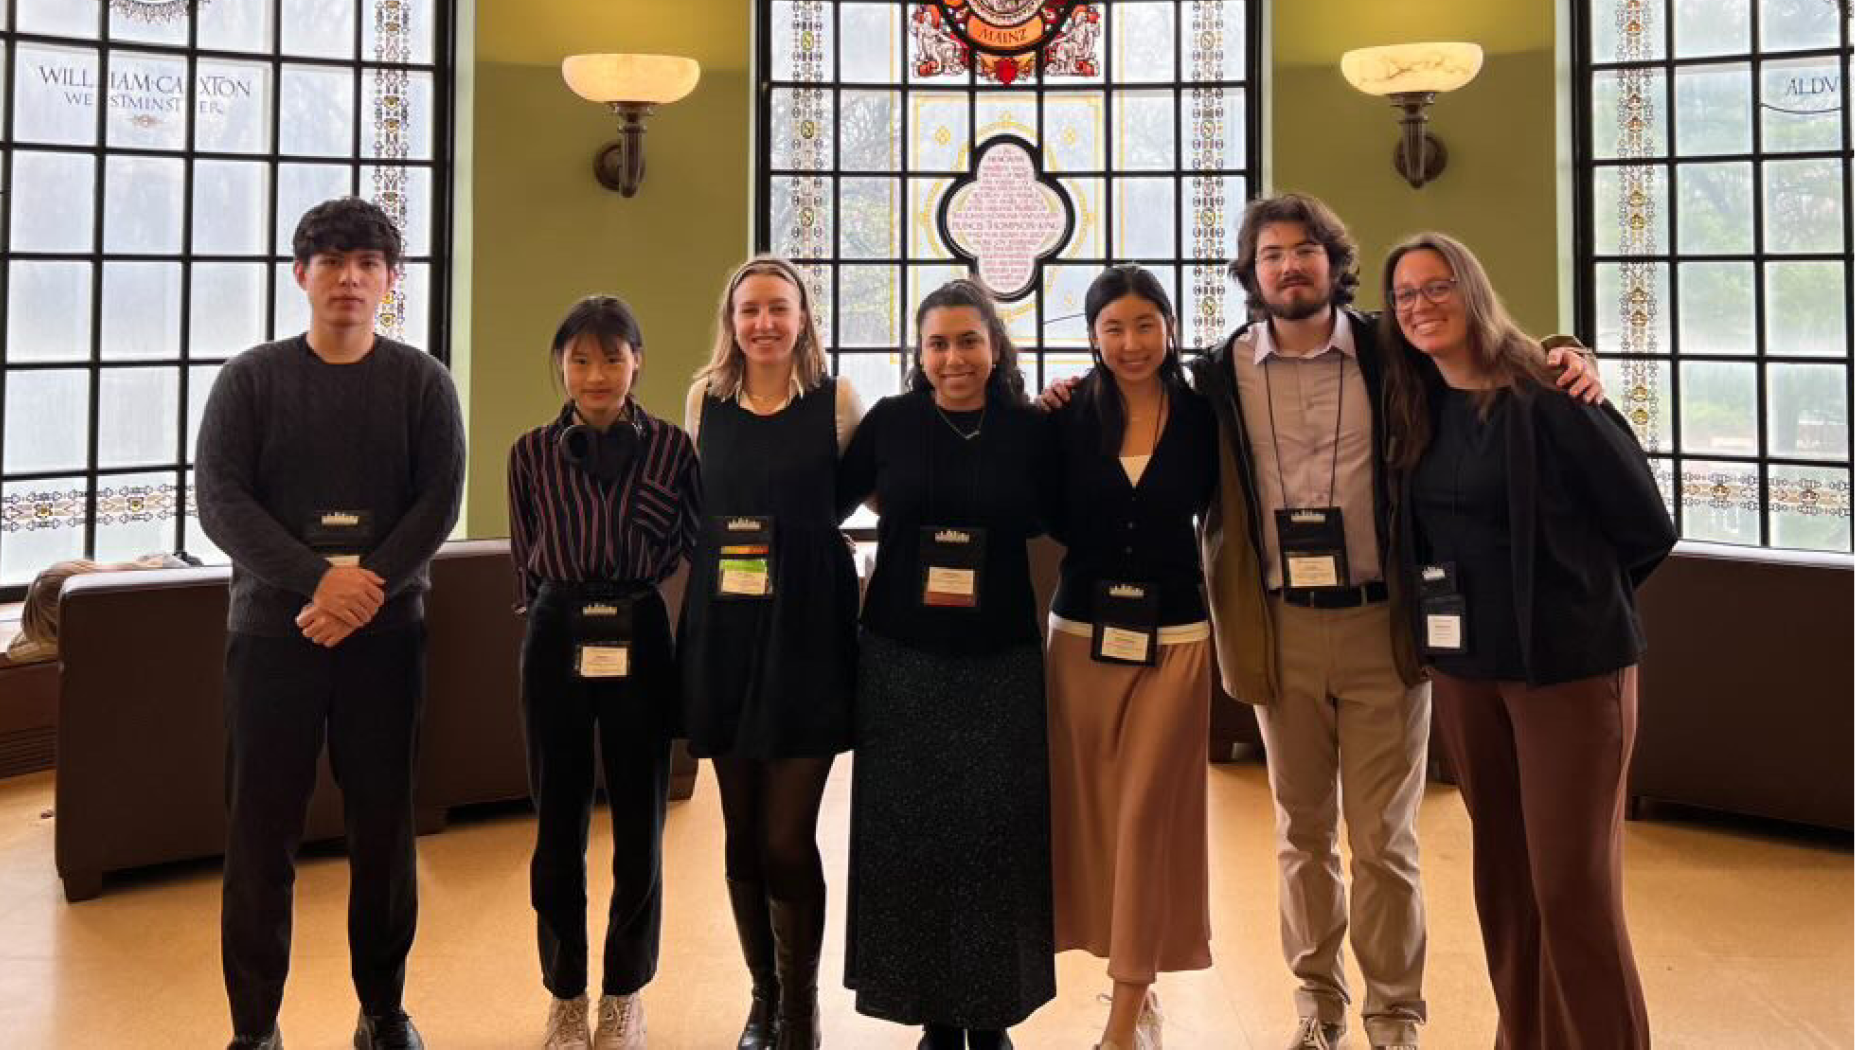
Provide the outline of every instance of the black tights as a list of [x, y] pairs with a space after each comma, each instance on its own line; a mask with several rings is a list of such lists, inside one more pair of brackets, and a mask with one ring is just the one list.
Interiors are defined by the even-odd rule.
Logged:
[[713, 758], [720, 791], [726, 830], [725, 865], [730, 880], [763, 884], [770, 899], [786, 901], [815, 899], [825, 892], [823, 868], [816, 837], [818, 811], [834, 756], [788, 758], [765, 760], [725, 756]]

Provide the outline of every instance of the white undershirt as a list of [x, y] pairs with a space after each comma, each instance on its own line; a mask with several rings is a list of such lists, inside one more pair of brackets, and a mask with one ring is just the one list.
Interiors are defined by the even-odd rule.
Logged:
[[1138, 485], [1141, 478], [1151, 459], [1151, 454], [1119, 457], [1121, 466], [1131, 485]]

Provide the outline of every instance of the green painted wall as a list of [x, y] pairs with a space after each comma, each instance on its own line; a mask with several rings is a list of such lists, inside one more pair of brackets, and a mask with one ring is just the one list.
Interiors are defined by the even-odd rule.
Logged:
[[[561, 400], [551, 384], [547, 356], [553, 331], [574, 299], [593, 293], [619, 294], [638, 311], [647, 346], [639, 393], [649, 411], [678, 420], [690, 374], [707, 356], [718, 285], [751, 247], [749, 25], [744, 0], [546, 0], [481, 0], [476, 4], [470, 114], [469, 199], [459, 197], [470, 264], [468, 288], [458, 289], [469, 332], [456, 349], [464, 382], [470, 449], [464, 527], [466, 536], [506, 535], [505, 471], [507, 450], [517, 434], [551, 418]], [[560, 77], [559, 62], [566, 55], [590, 50], [682, 54], [702, 62], [702, 81], [691, 97], [659, 110], [647, 125], [648, 178], [637, 196], [626, 200], [596, 184], [591, 159], [617, 126], [608, 112], [571, 94]]]
[[[1547, 333], [1562, 326], [1561, 224], [1557, 175], [1560, 159], [1555, 0], [1398, 0], [1278, 0], [1270, 9], [1267, 87], [1270, 151], [1265, 177], [1273, 191], [1300, 190], [1321, 197], [1335, 208], [1362, 246], [1362, 306], [1378, 306], [1381, 263], [1390, 247], [1408, 234], [1432, 228], [1463, 239], [1483, 261], [1518, 322], [1530, 332]], [[1339, 55], [1352, 48], [1428, 40], [1460, 40], [1482, 44], [1486, 61], [1476, 81], [1439, 99], [1431, 109], [1432, 131], [1449, 149], [1449, 165], [1438, 180], [1414, 191], [1391, 167], [1399, 130], [1390, 104], [1354, 90], [1339, 73]]]
[[[547, 343], [560, 317], [575, 297], [596, 292], [620, 293], [638, 310], [648, 343], [640, 394], [651, 411], [678, 419], [689, 374], [707, 357], [715, 295], [725, 274], [751, 248], [751, 0], [477, 0], [468, 82], [472, 115], [461, 139], [460, 310], [456, 356], [465, 398], [471, 448], [464, 531], [473, 537], [505, 534], [505, 451], [518, 433], [550, 417], [559, 402], [546, 368]], [[1435, 227], [1465, 239], [1482, 257], [1522, 326], [1538, 333], [1564, 328], [1564, 208], [1558, 175], [1563, 160], [1556, 19], [1565, 0], [1261, 0], [1267, 3], [1267, 176], [1272, 189], [1309, 191], [1334, 204], [1362, 245], [1365, 305], [1376, 306], [1379, 263], [1390, 246], [1407, 233]], [[1398, 130], [1389, 105], [1351, 89], [1338, 73], [1339, 55], [1349, 48], [1426, 39], [1470, 40], [1486, 48], [1482, 75], [1433, 107], [1433, 128], [1450, 149], [1450, 165], [1439, 181], [1412, 191], [1390, 167]], [[613, 134], [610, 116], [568, 92], [557, 71], [561, 57], [584, 50], [682, 53], [703, 62], [703, 82], [690, 98], [659, 111], [648, 127], [648, 182], [629, 202], [598, 187], [589, 173], [592, 153]]]

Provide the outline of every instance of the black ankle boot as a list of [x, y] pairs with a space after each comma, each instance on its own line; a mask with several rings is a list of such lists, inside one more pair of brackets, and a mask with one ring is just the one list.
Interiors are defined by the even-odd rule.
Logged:
[[965, 1031], [955, 1026], [931, 1023], [924, 1026], [924, 1034], [918, 1045], [917, 1050], [965, 1050], [966, 1044]]
[[777, 972], [775, 947], [768, 902], [763, 884], [729, 879], [728, 889], [736, 927], [743, 954], [753, 982], [750, 1012], [737, 1045], [737, 1050], [775, 1050], [777, 1043], [780, 988]]
[[814, 898], [790, 901], [770, 899], [769, 908], [775, 944], [780, 996], [779, 1026], [776, 1050], [818, 1050], [821, 1044], [816, 982], [824, 924], [824, 894], [821, 890]]
[[1013, 1044], [1006, 1030], [969, 1029], [966, 1034], [968, 1050], [1014, 1050]]

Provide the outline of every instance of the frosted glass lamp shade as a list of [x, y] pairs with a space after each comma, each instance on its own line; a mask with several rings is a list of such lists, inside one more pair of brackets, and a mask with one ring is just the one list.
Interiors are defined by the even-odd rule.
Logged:
[[566, 57], [562, 63], [562, 75], [569, 88], [582, 98], [599, 103], [636, 103], [654, 105], [673, 103], [685, 97], [697, 86], [701, 72], [699, 62], [685, 57], [636, 54], [584, 54]]
[[1341, 71], [1348, 83], [1364, 93], [1381, 96], [1416, 92], [1439, 93], [1451, 91], [1466, 85], [1478, 74], [1483, 62], [1483, 52], [1478, 44], [1453, 42], [1431, 42], [1379, 46], [1348, 51], [1341, 57]]

